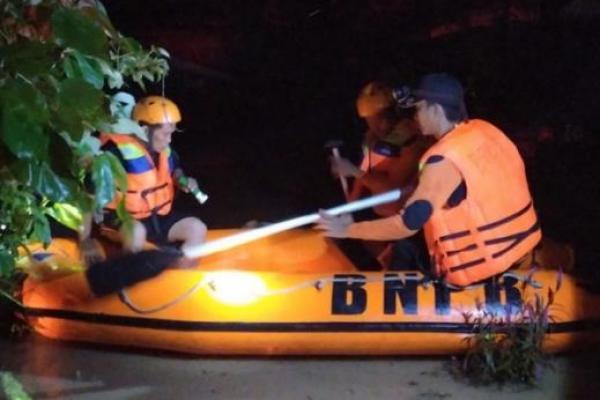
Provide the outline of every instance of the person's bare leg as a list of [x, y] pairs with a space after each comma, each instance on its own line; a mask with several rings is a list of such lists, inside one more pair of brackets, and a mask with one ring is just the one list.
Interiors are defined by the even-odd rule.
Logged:
[[84, 213], [83, 215], [82, 224], [79, 230], [79, 248], [84, 265], [88, 266], [105, 260], [106, 256], [99, 242], [91, 236], [92, 224], [92, 213]]
[[[187, 217], [174, 224], [170, 229], [168, 233], [168, 239], [170, 242], [177, 241], [183, 241], [182, 249], [184, 252], [186, 248], [190, 248], [204, 243], [206, 237], [207, 229], [206, 225], [200, 220], [194, 217]], [[178, 264], [181, 267], [190, 267], [197, 264], [197, 259], [182, 258]]]
[[134, 253], [138, 252], [142, 250], [146, 241], [146, 229], [143, 224], [138, 221], [134, 221], [131, 230], [128, 229], [124, 226], [121, 227], [120, 232], [124, 250], [130, 252]]

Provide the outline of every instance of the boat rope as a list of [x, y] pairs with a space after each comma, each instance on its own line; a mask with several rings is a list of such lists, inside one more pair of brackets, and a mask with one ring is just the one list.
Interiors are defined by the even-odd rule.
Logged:
[[[533, 279], [531, 275], [525, 276], [520, 275], [513, 272], [507, 272], [502, 275], [503, 278], [506, 277], [512, 278], [520, 282], [523, 282], [531, 286], [536, 289], [539, 289], [543, 287], [541, 283]], [[471, 290], [485, 286], [485, 282], [482, 282], [462, 287], [451, 284], [447, 282], [440, 281], [439, 283], [443, 284], [450, 289], [458, 291], [463, 290]]]
[[510, 277], [519, 281], [527, 284], [532, 286], [532, 287], [536, 289], [540, 289], [544, 286], [539, 282], [533, 279], [532, 274], [525, 276], [520, 275], [513, 272], [507, 272], [502, 275], [504, 277]]
[[[313, 287], [320, 292], [327, 284], [340, 283], [351, 283], [355, 280], [365, 283], [378, 283], [393, 282], [399, 279], [397, 276], [385, 276], [381, 278], [360, 278], [346, 277], [342, 278], [338, 277], [324, 277], [316, 279], [303, 281], [298, 284], [289, 287], [270, 290], [259, 293], [260, 297], [284, 295], [308, 288]], [[150, 314], [162, 311], [174, 306], [182, 302], [201, 289], [214, 290], [213, 283], [202, 277], [189, 289], [169, 302], [154, 307], [146, 308], [137, 305], [129, 296], [125, 288], [119, 292], [119, 297], [122, 302], [133, 311], [140, 314]], [[530, 276], [524, 277], [514, 273], [509, 272], [502, 275], [507, 276], [520, 281], [526, 282], [534, 288], [539, 289], [543, 287], [541, 283], [534, 280]], [[428, 276], [422, 275], [408, 275], [403, 278], [407, 281], [414, 280], [426, 290], [428, 290], [431, 280]], [[451, 290], [459, 290], [463, 291], [472, 290], [482, 287], [484, 283], [468, 286], [463, 288], [441, 282]]]
[[[192, 287], [182, 294], [174, 299], [161, 305], [149, 308], [142, 307], [134, 303], [127, 293], [126, 289], [122, 289], [119, 293], [119, 299], [133, 311], [140, 314], [150, 314], [162, 311], [178, 304], [185, 300], [197, 291], [201, 289], [211, 289], [211, 283], [203, 277], [195, 283]], [[324, 277], [316, 279], [304, 281], [296, 285], [284, 288], [262, 292], [259, 294], [264, 297], [287, 294], [313, 286], [316, 290], [322, 290], [326, 284], [340, 282], [352, 282], [354, 278], [336, 278]], [[363, 283], [380, 283], [394, 281], [398, 280], [398, 277], [391, 277], [388, 276], [381, 278], [359, 279]], [[423, 281], [423, 277], [413, 277], [409, 276], [405, 280], [415, 280], [419, 282]]]
[[178, 304], [183, 301], [189, 297], [204, 286], [208, 286], [208, 283], [205, 282], [204, 277], [195, 283], [192, 287], [182, 294], [174, 299], [162, 305], [150, 308], [144, 308], [139, 306], [134, 303], [128, 295], [126, 289], [120, 290], [119, 295], [120, 300], [126, 305], [133, 311], [140, 314], [150, 314], [162, 311]]

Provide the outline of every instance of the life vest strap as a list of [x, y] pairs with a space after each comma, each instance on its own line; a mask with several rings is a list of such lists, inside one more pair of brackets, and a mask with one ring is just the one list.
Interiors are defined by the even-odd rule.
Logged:
[[474, 250], [478, 247], [476, 243], [472, 243], [472, 244], [466, 246], [460, 249], [454, 250], [453, 250], [446, 252], [446, 256], [451, 257], [449, 256], [453, 256], [462, 252]]
[[470, 232], [469, 230], [464, 230], [466, 231], [461, 231], [453, 233], [448, 234], [446, 235], [440, 236], [439, 241], [446, 241], [456, 239], [467, 236], [471, 233]]
[[145, 197], [150, 194], [159, 190], [163, 189], [169, 185], [166, 182], [162, 184], [157, 186], [145, 189], [141, 191], [141, 196], [144, 197]]
[[[501, 219], [482, 226], [477, 228], [478, 231], [481, 232], [498, 227], [499, 226], [510, 222], [521, 216], [527, 212], [533, 206], [532, 202], [529, 202], [525, 207], [518, 211], [508, 216]], [[446, 241], [455, 239], [467, 236], [471, 233], [469, 230], [461, 231], [440, 236], [439, 241]]]
[[494, 222], [485, 225], [477, 228], [479, 232], [495, 228], [506, 223], [510, 222], [524, 214], [532, 207], [532, 202], [529, 202], [525, 207], [518, 211], [504, 218]]
[[148, 211], [130, 211], [130, 213], [134, 215], [139, 214], [143, 214], [150, 213], [150, 215], [154, 214], [158, 214], [159, 211], [163, 208], [173, 202], [170, 200], [167, 201], [153, 208]]
[[537, 221], [528, 229], [524, 231], [513, 234], [508, 236], [487, 240], [485, 242], [486, 245], [492, 245], [512, 241], [507, 247], [491, 255], [494, 259], [500, 257], [523, 241], [528, 237], [539, 230], [540, 226], [539, 221], [535, 220]]
[[[500, 257], [523, 241], [532, 234], [536, 232], [540, 229], [540, 225], [538, 220], [530, 229], [507, 236], [488, 240], [484, 242], [487, 245], [493, 245], [513, 241], [503, 249], [497, 252], [492, 254], [492, 258], [498, 258]], [[485, 262], [485, 258], [482, 258], [472, 261], [452, 267], [450, 267], [450, 272], [453, 272], [473, 267], [482, 263]], [[447, 256], [454, 255], [463, 251], [472, 250], [478, 247], [476, 244], [472, 244], [462, 249], [448, 252]]]
[[455, 272], [461, 270], [467, 269], [481, 264], [485, 262], [485, 258], [481, 258], [469, 262], [452, 267], [449, 268], [450, 272]]

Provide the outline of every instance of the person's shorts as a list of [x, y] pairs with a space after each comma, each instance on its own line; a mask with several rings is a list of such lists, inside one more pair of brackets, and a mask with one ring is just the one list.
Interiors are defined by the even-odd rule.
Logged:
[[[163, 245], [168, 243], [168, 233], [172, 226], [181, 220], [190, 217], [195, 217], [194, 215], [176, 210], [172, 210], [168, 215], [154, 215], [150, 217], [138, 220], [146, 228], [147, 236], [147, 240], [156, 244]], [[115, 212], [109, 211], [105, 211], [103, 225], [109, 228], [117, 230], [120, 228], [121, 223]]]

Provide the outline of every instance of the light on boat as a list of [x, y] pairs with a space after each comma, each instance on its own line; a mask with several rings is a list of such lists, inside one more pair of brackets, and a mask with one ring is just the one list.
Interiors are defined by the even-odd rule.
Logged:
[[210, 294], [216, 299], [225, 304], [232, 305], [245, 305], [251, 303], [261, 297], [266, 293], [266, 287], [264, 281], [258, 276], [254, 274], [236, 271], [220, 271], [207, 274], [206, 281]]

